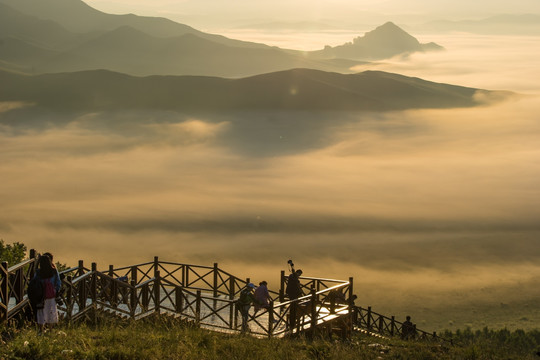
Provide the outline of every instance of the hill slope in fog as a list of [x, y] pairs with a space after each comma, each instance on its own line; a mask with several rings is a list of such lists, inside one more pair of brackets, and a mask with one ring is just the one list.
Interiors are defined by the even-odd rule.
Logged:
[[[29, 76], [0, 71], [0, 81], [5, 85], [0, 88], [0, 101], [22, 101], [57, 110], [152, 109], [190, 111], [296, 110], [357, 110], [380, 111], [420, 108], [441, 108], [474, 106], [479, 104], [475, 95], [479, 89], [436, 83], [400, 75], [376, 71], [368, 71], [356, 74], [343, 74], [304, 69], [294, 69], [239, 79], [226, 79], [214, 77], [180, 76], [163, 76], [135, 77], [103, 70]], [[491, 92], [482, 91], [485, 95]]]

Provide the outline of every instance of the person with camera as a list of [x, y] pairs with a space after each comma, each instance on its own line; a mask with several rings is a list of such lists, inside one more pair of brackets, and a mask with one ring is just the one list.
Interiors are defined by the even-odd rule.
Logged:
[[294, 264], [291, 259], [287, 262], [290, 265], [291, 273], [288, 278], [286, 289], [286, 294], [290, 300], [298, 299], [304, 295], [301, 287], [300, 281], [300, 277], [303, 273], [301, 269], [295, 270], [294, 268]]

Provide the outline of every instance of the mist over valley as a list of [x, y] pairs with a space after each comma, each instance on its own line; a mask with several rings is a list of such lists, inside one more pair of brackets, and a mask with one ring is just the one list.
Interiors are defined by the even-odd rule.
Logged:
[[[535, 328], [540, 316], [538, 284], [540, 280], [539, 256], [540, 178], [539, 68], [538, 35], [461, 32], [422, 34], [420, 41], [389, 20], [344, 44], [342, 40], [312, 49], [311, 55], [288, 46], [278, 48], [254, 41], [242, 41], [207, 33], [166, 19], [101, 13], [78, 1], [0, 0], [0, 169], [1, 179], [0, 239], [18, 241], [41, 251], [52, 250], [61, 262], [96, 261], [100, 267], [149, 261], [154, 254], [165, 260], [205, 264], [219, 263], [226, 271], [277, 287], [279, 274], [290, 258], [309, 275], [344, 279], [353, 276], [359, 305], [371, 305], [382, 314], [412, 315], [422, 328], [437, 330], [485, 326]], [[366, 41], [382, 32], [389, 38], [385, 46]], [[285, 35], [278, 43], [302, 42], [302, 34]], [[68, 4], [63, 14], [48, 10]], [[425, 49], [432, 41], [445, 49]], [[335, 35], [335, 28], [328, 28], [328, 40]]]

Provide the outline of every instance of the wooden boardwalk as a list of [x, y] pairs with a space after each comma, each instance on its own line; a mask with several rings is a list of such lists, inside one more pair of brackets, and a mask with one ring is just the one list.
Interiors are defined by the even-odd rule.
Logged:
[[[249, 278], [242, 279], [220, 269], [217, 263], [212, 266], [203, 266], [162, 261], [155, 256], [154, 261], [116, 269], [112, 264], [104, 271], [100, 271], [94, 262], [88, 269], [82, 260], [75, 266], [61, 272], [64, 291], [62, 295], [63, 304], [58, 308], [65, 321], [73, 322], [93, 316], [99, 311], [137, 320], [152, 314], [165, 314], [186, 320], [202, 328], [229, 333], [241, 333], [241, 317], [236, 305], [240, 292], [250, 282]], [[282, 270], [279, 292], [270, 292], [273, 300], [268, 309], [255, 312], [251, 309], [248, 320], [249, 334], [259, 337], [275, 337], [322, 334], [339, 332], [342, 337], [349, 337], [353, 330], [362, 329], [369, 333], [390, 336], [400, 336], [402, 324], [396, 320], [354, 305], [353, 279], [343, 280], [317, 278], [304, 276], [300, 278], [304, 296], [292, 301], [285, 299], [284, 290], [288, 279]], [[27, 284], [33, 276], [37, 262], [35, 251], [31, 250], [29, 259], [9, 268], [6, 262], [0, 265], [0, 322], [11, 322], [23, 318], [29, 304], [26, 294]], [[440, 339], [435, 333], [431, 334], [418, 330], [422, 338]]]

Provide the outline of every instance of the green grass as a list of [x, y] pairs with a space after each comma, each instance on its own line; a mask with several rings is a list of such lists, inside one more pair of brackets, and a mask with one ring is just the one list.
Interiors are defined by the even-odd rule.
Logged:
[[505, 330], [493, 331], [486, 329], [474, 332], [470, 330], [447, 332], [444, 336], [453, 338], [459, 345], [453, 346], [396, 339], [382, 339], [357, 335], [349, 341], [342, 341], [337, 339], [319, 338], [312, 341], [304, 338], [292, 339], [257, 339], [249, 336], [220, 334], [192, 327], [187, 324], [161, 317], [157, 317], [144, 321], [101, 320], [96, 324], [61, 325], [43, 335], [39, 335], [34, 327], [29, 325], [22, 328], [1, 328], [2, 342], [0, 349], [0, 359], [187, 359], [236, 359], [240, 360], [253, 359], [338, 359], [342, 360], [353, 359], [464, 359], [536, 359], [535, 352], [540, 349], [540, 331], [511, 331]]

